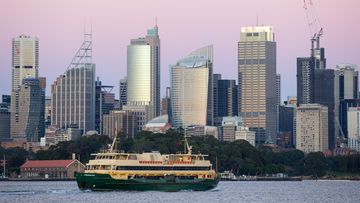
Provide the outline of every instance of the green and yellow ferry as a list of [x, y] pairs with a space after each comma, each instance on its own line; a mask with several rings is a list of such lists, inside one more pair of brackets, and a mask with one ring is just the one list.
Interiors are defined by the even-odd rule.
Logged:
[[185, 143], [186, 149], [184, 153], [176, 154], [160, 154], [159, 152], [141, 153], [124, 153], [113, 149], [117, 138], [115, 138], [109, 150], [101, 153], [91, 154], [95, 157], [89, 161], [86, 165], [85, 173], [76, 173], [76, 180], [79, 188], [83, 190], [89, 189], [94, 191], [107, 190], [128, 190], [145, 191], [149, 190], [168, 191], [177, 191], [184, 190], [203, 191], [215, 188], [219, 181], [219, 177], [213, 168], [209, 160], [206, 160], [207, 155], [197, 154], [192, 154], [191, 146], [187, 142], [185, 136]]

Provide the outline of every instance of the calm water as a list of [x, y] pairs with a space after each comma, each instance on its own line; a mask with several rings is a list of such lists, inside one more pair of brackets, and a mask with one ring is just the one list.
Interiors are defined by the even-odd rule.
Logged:
[[154, 191], [140, 192], [103, 192], [81, 191], [77, 188], [76, 182], [0, 182], [0, 202], [24, 202], [28, 203], [33, 202], [94, 202], [157, 202], [232, 202], [295, 202], [360, 202], [360, 182], [348, 181], [304, 181], [300, 182], [220, 182], [217, 188], [213, 190], [204, 192], [180, 191], [182, 192], [158, 192]]

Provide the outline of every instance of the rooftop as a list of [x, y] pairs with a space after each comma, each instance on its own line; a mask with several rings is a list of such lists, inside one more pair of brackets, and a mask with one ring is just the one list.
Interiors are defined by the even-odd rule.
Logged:
[[71, 160], [29, 160], [24, 163], [21, 167], [22, 168], [33, 168], [50, 167], [65, 167], [72, 163], [75, 160], [69, 159]]

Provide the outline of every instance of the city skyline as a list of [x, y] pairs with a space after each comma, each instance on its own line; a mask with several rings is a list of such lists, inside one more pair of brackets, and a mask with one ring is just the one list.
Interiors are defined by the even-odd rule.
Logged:
[[[229, 1], [225, 2], [208, 2], [202, 1], [192, 2], [190, 7], [188, 1], [172, 3], [165, 1], [160, 1], [156, 4], [139, 1], [122, 3], [109, 1], [108, 5], [91, 1], [63, 2], [54, 4], [44, 1], [37, 1], [30, 3], [23, 1], [12, 2], [8, 1], [1, 12], [4, 17], [0, 19], [0, 25], [9, 25], [0, 38], [0, 65], [2, 73], [0, 77], [1, 83], [0, 94], [10, 94], [11, 88], [11, 39], [22, 34], [38, 37], [39, 41], [40, 62], [41, 76], [46, 76], [50, 83], [55, 80], [58, 75], [64, 73], [74, 51], [82, 40], [85, 24], [89, 32], [92, 23], [94, 50], [93, 62], [98, 66], [97, 76], [107, 84], [116, 86], [114, 93], [118, 94], [118, 81], [126, 75], [126, 48], [128, 41], [136, 36], [143, 36], [145, 29], [154, 25], [156, 15], [162, 38], [161, 71], [161, 96], [165, 95], [165, 87], [169, 85], [169, 74], [168, 66], [190, 51], [205, 44], [214, 44], [214, 73], [221, 73], [224, 79], [236, 79], [237, 61], [237, 51], [236, 47], [241, 27], [256, 25], [257, 18], [258, 24], [272, 25], [276, 33], [275, 38], [278, 44], [277, 70], [282, 76], [282, 100], [289, 95], [296, 95], [296, 57], [310, 55], [310, 36], [302, 1], [263, 1], [259, 0], [250, 2]], [[313, 1], [324, 30], [324, 34], [321, 45], [327, 48], [327, 67], [333, 69], [337, 64], [344, 63], [360, 64], [358, 55], [360, 39], [356, 37], [356, 32], [346, 32], [346, 41], [339, 41], [343, 37], [342, 30], [353, 29], [360, 14], [355, 11], [360, 2], [350, 1], [341, 4], [322, 0]], [[197, 9], [205, 9], [214, 15], [202, 16], [197, 16]], [[186, 9], [187, 13], [186, 17], [172, 13], [174, 9]], [[28, 17], [25, 19], [12, 16], [15, 9]], [[194, 26], [203, 32], [192, 32]], [[334, 17], [334, 13], [341, 13], [341, 17]], [[277, 16], [271, 11], [276, 6]], [[218, 10], [228, 10], [225, 14]], [[179, 42], [180, 37], [187, 39]], [[47, 96], [51, 91], [47, 87]], [[287, 37], [291, 29], [291, 36]], [[132, 12], [135, 7], [138, 11]], [[285, 17], [291, 14], [291, 18]], [[241, 8], [246, 8], [241, 12]]]

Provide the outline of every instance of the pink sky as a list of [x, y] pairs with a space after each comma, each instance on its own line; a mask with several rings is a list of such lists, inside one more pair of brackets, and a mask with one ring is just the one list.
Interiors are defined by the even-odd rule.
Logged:
[[[303, 0], [223, 0], [219, 1], [211, 0], [128, 0], [63, 0], [59, 1], [39, 0], [1, 0], [0, 5], [0, 94], [10, 94], [11, 84], [11, 38], [23, 34], [39, 37], [40, 46], [40, 76], [47, 76], [47, 91], [49, 95], [51, 84], [57, 76], [63, 73], [82, 42], [85, 23], [89, 25], [92, 20], [93, 34], [93, 61], [97, 67], [97, 74], [104, 84], [117, 86], [114, 92], [118, 92], [118, 81], [126, 75], [126, 48], [130, 39], [144, 36], [147, 28], [154, 26], [157, 15], [161, 45], [161, 62], [162, 94], [169, 83], [169, 66], [195, 49], [210, 44], [214, 44], [214, 73], [223, 73], [223, 78], [230, 79], [237, 79], [237, 44], [241, 27], [255, 25], [257, 15], [260, 26], [261, 24], [274, 26], [277, 44], [277, 72], [282, 75], [282, 98], [291, 95], [296, 95], [296, 57], [309, 55], [310, 41], [309, 31], [303, 7]], [[324, 35], [321, 42], [322, 46], [326, 48], [326, 55], [328, 68], [334, 68], [337, 63], [353, 63], [360, 66], [360, 23], [359, 0], [313, 0], [318, 16], [324, 28]]]

